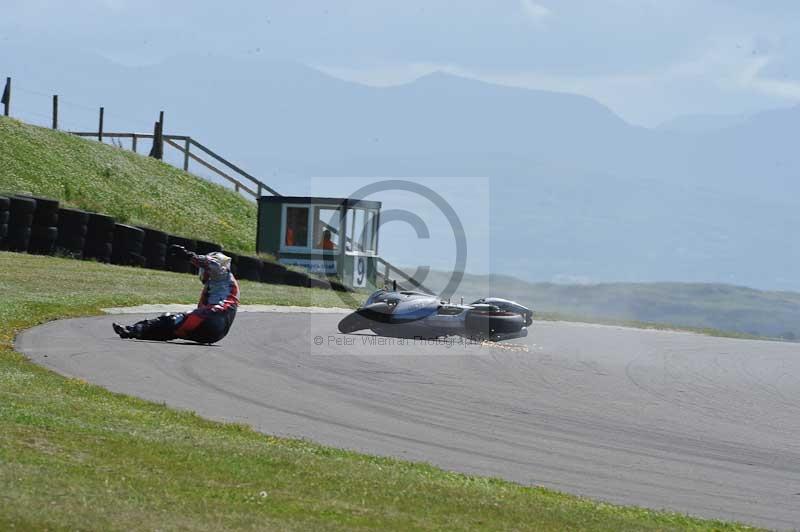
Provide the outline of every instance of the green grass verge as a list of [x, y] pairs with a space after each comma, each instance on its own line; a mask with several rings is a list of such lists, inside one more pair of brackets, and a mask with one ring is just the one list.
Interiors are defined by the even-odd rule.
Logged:
[[256, 216], [257, 208], [255, 203], [230, 190], [182, 171], [162, 162], [122, 149], [49, 129], [28, 125], [13, 119], [0, 116], [0, 192], [28, 193], [59, 199], [66, 205], [111, 215], [119, 222], [150, 226], [173, 234], [215, 242], [234, 252], [251, 253], [255, 251]]
[[[743, 530], [747, 527], [630, 507], [621, 507], [498, 480], [451, 473], [427, 465], [362, 455], [306, 442], [265, 436], [240, 425], [209, 422], [191, 413], [108, 392], [78, 379], [68, 379], [34, 365], [12, 350], [12, 337], [22, 329], [56, 318], [95, 314], [103, 307], [172, 302], [191, 303], [197, 297], [198, 282], [190, 276], [45, 257], [0, 253], [0, 289], [4, 296], [0, 303], [0, 530], [211, 530], [236, 529], [327, 530], [385, 529], [500, 530]], [[242, 282], [243, 303], [341, 305], [335, 292]]]

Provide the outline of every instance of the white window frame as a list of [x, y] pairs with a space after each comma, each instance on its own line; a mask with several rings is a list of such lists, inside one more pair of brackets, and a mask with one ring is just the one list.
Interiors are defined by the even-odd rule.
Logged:
[[366, 214], [371, 226], [369, 234], [369, 240], [366, 247], [366, 253], [367, 253], [373, 256], [377, 255], [377, 235], [378, 209], [366, 209]]
[[363, 217], [363, 222], [358, 232], [360, 238], [360, 231], [366, 227], [371, 214], [372, 228], [368, 235], [369, 239], [365, 246], [365, 250], [351, 249], [347, 253], [353, 255], [377, 256], [377, 226], [378, 210], [366, 207], [357, 207], [348, 207], [347, 211], [353, 211], [352, 225], [348, 216], [347, 221], [349, 225], [347, 228], [351, 242], [351, 248], [355, 248], [358, 241], [356, 237], [356, 222], [358, 218], [356, 211], [362, 211]]
[[[281, 222], [280, 243], [280, 252], [291, 252], [300, 253], [312, 251], [315, 249], [311, 243], [313, 239], [313, 218], [314, 204], [282, 204]], [[308, 213], [307, 228], [307, 241], [305, 246], [289, 246], [285, 244], [286, 238], [287, 212], [289, 208], [306, 208]]]

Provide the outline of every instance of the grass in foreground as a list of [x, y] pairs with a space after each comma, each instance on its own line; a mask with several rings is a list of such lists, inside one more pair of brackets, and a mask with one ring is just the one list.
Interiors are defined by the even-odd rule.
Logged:
[[[0, 303], [0, 529], [28, 530], [277, 529], [288, 530], [419, 529], [652, 530], [745, 530], [741, 526], [636, 508], [613, 506], [537, 488], [524, 487], [503, 481], [451, 473], [427, 465], [367, 456], [299, 441], [265, 436], [240, 425], [209, 422], [189, 413], [111, 393], [80, 380], [64, 378], [32, 364], [11, 349], [13, 336], [24, 328], [55, 318], [99, 313], [98, 308], [146, 303], [194, 302], [199, 284], [191, 276], [0, 252], [0, 288], [5, 297]], [[245, 303], [341, 305], [335, 293], [305, 289], [244, 283], [242, 289]]]
[[119, 222], [145, 225], [182, 236], [215, 242], [234, 252], [251, 253], [255, 251], [256, 216], [257, 208], [255, 203], [230, 190], [177, 169], [165, 163], [122, 149], [57, 131], [30, 125], [5, 117], [0, 117], [0, 192], [29, 193], [59, 199], [66, 205], [114, 216]]

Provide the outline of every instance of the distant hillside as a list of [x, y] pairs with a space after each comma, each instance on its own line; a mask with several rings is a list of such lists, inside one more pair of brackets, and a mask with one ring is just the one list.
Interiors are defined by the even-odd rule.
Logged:
[[[490, 295], [513, 299], [530, 306], [541, 316], [560, 316], [566, 319], [608, 322], [639, 322], [671, 326], [679, 328], [712, 329], [724, 332], [791, 340], [800, 340], [800, 293], [761, 291], [733, 285], [698, 283], [616, 283], [581, 285], [574, 284], [530, 283], [508, 276], [486, 276], [466, 275], [457, 296], [469, 301]], [[433, 271], [425, 283], [429, 288], [442, 289], [449, 278], [449, 274]]]
[[732, 114], [728, 115], [722, 114], [699, 114], [695, 115], [685, 115], [676, 117], [661, 124], [657, 128], [658, 130], [676, 133], [703, 134], [724, 129], [731, 127], [738, 126], [747, 122], [749, 116], [744, 114], [738, 115]]
[[12, 119], [0, 117], [0, 192], [25, 192], [59, 199], [67, 205], [114, 216], [118, 221], [151, 226], [171, 233], [220, 243], [232, 251], [253, 252], [255, 248], [256, 205], [232, 191], [181, 171], [167, 164], [111, 146], [43, 128], [27, 125]]

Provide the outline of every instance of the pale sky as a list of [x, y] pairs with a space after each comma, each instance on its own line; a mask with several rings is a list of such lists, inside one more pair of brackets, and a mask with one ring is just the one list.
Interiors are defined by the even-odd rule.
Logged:
[[651, 126], [679, 115], [697, 113], [750, 113], [763, 109], [790, 106], [800, 102], [800, 2], [787, 0], [464, 0], [457, 2], [436, 0], [307, 2], [248, 0], [217, 2], [202, 0], [4, 0], [0, 20], [0, 42], [97, 53], [127, 64], [153, 63], [183, 52], [238, 57], [250, 55], [307, 63], [344, 78], [377, 85], [397, 84], [436, 70], [507, 84], [576, 93], [595, 98], [632, 123]]

